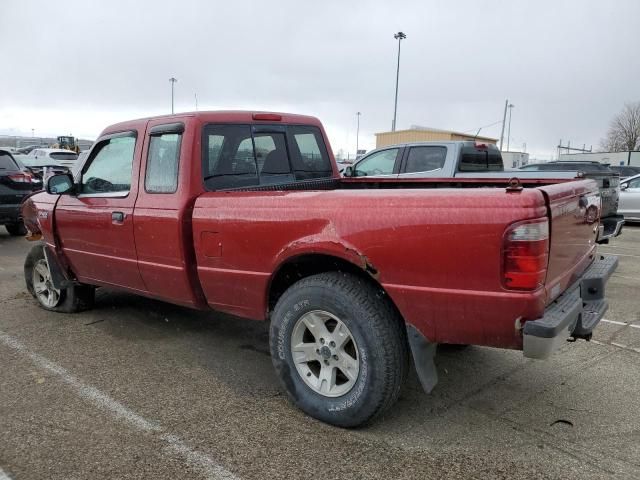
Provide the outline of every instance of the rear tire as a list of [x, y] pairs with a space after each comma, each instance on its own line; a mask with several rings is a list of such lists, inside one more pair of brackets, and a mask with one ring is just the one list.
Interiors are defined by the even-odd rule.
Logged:
[[46, 310], [67, 313], [73, 313], [93, 308], [95, 295], [95, 287], [89, 285], [79, 284], [71, 285], [65, 288], [56, 289], [51, 282], [51, 274], [44, 253], [44, 245], [40, 243], [34, 246], [26, 257], [24, 268], [25, 281], [28, 290], [38, 302], [39, 306]]
[[6, 224], [5, 227], [8, 232], [11, 236], [22, 236], [26, 235], [27, 231], [26, 228], [22, 222], [21, 221], [19, 222], [10, 224]]
[[270, 342], [272, 359], [277, 373], [292, 402], [309, 415], [330, 424], [342, 427], [357, 427], [379, 416], [394, 404], [398, 397], [409, 367], [408, 346], [404, 324], [382, 290], [365, 279], [345, 273], [329, 272], [304, 278], [289, 288], [278, 301], [271, 318]]

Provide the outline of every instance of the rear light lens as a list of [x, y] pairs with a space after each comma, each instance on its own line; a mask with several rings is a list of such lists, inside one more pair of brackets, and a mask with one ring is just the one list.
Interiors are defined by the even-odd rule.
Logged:
[[549, 225], [547, 217], [535, 220], [515, 223], [508, 227], [503, 238], [502, 261], [503, 259], [502, 278], [503, 286], [507, 289], [533, 291], [544, 285], [547, 271], [549, 250]]
[[23, 173], [18, 173], [16, 174], [8, 175], [9, 179], [16, 183], [32, 183], [32, 181], [33, 177], [29, 174]]

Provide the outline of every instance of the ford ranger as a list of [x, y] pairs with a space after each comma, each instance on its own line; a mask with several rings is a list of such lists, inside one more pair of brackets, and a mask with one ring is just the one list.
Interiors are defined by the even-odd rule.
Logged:
[[434, 360], [437, 343], [471, 344], [521, 350], [529, 358], [545, 358], [569, 339], [587, 339], [606, 310], [605, 283], [617, 265], [617, 258], [598, 255], [596, 242], [602, 200], [593, 180], [476, 178], [450, 179], [398, 179], [340, 178], [322, 123], [310, 116], [258, 112], [199, 112], [129, 121], [108, 127], [99, 137], [79, 172], [48, 177], [45, 191], [29, 197], [22, 209], [29, 239], [39, 240], [25, 259], [26, 286], [43, 309], [70, 313], [92, 307], [96, 287], [113, 288], [201, 310], [211, 309], [251, 319], [270, 321], [270, 348], [275, 371], [293, 403], [312, 416], [335, 425], [350, 427], [369, 422], [395, 403], [412, 359], [424, 390], [430, 392], [438, 380]]

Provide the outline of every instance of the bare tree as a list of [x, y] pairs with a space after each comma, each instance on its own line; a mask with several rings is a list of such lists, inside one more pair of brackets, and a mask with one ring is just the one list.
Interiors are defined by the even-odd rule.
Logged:
[[606, 151], [615, 152], [640, 150], [640, 102], [627, 103], [622, 111], [615, 116], [611, 123], [606, 137], [601, 142], [601, 148]]

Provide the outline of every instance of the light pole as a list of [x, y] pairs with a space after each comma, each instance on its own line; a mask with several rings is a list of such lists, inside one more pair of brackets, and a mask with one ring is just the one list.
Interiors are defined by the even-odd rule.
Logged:
[[173, 77], [172, 76], [169, 80], [171, 84], [171, 113], [174, 114], [174, 85], [177, 81], [177, 79]]
[[361, 111], [360, 113], [359, 110], [356, 114], [357, 116], [357, 124], [356, 143], [356, 161], [358, 157], [359, 145], [359, 127]]
[[503, 149], [503, 140], [506, 121], [507, 110], [509, 103], [508, 98], [505, 102], [502, 125], [500, 140], [500, 146], [499, 148], [501, 152]]
[[398, 40], [398, 45], [397, 68], [396, 83], [395, 92], [394, 113], [392, 125], [392, 131], [396, 130], [397, 101], [398, 97], [399, 70], [400, 65], [400, 61], [401, 41], [406, 38], [406, 34], [401, 31], [395, 34], [394, 33], [394, 38]]
[[511, 123], [512, 109], [514, 106], [513, 104], [509, 104], [508, 106], [509, 110], [509, 119], [507, 137], [507, 152], [511, 150], [509, 150], [510, 142], [510, 129]]

